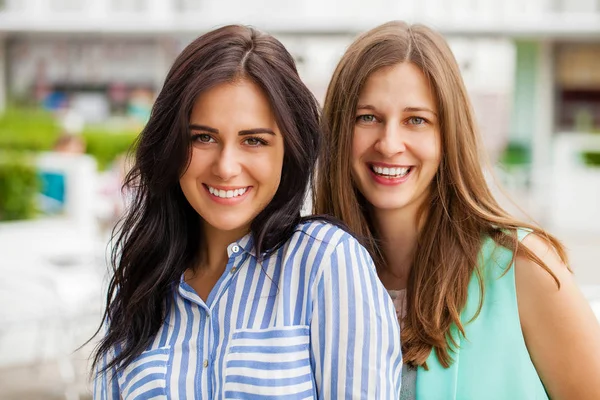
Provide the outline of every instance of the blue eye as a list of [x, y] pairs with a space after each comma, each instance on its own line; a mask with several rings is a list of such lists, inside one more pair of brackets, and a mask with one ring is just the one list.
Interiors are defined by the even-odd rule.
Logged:
[[426, 123], [427, 122], [424, 118], [418, 117], [410, 117], [408, 120], [409, 124], [414, 125], [421, 125]]
[[364, 114], [356, 117], [356, 122], [360, 122], [369, 124], [372, 123], [378, 122], [377, 118], [374, 115], [370, 114]]

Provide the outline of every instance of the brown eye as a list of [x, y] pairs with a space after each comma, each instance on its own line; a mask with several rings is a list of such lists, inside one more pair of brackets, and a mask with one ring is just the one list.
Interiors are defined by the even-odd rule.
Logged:
[[268, 144], [265, 141], [259, 138], [253, 137], [249, 137], [251, 138], [247, 138], [244, 142], [249, 146], [254, 147], [256, 147]]
[[192, 136], [192, 140], [195, 142], [206, 143], [210, 143], [215, 142], [213, 138], [208, 134], [197, 134]]

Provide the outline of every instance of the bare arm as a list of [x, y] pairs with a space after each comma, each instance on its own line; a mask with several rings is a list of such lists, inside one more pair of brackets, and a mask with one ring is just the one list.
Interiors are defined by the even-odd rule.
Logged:
[[515, 262], [516, 284], [520, 319], [527, 347], [535, 367], [552, 399], [600, 399], [600, 325], [586, 300], [577, 286], [571, 273], [562, 262], [554, 250], [545, 240], [531, 233], [523, 240], [523, 244], [536, 254], [549, 267], [559, 280], [561, 285], [559, 290], [554, 280], [546, 271], [532, 261], [520, 255]]

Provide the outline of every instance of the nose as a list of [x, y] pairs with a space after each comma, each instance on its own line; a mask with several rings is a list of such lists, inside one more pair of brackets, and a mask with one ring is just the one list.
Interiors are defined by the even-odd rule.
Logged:
[[221, 150], [213, 164], [213, 174], [215, 175], [224, 181], [228, 181], [240, 174], [242, 170], [241, 161], [239, 156], [233, 147], [224, 146]]
[[405, 138], [399, 123], [388, 123], [382, 131], [380, 136], [374, 146], [376, 151], [386, 157], [390, 157], [399, 153], [406, 151], [406, 147]]

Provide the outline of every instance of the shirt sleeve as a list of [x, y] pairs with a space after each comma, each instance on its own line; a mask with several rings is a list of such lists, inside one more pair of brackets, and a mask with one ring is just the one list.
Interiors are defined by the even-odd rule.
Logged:
[[110, 368], [102, 371], [108, 363], [109, 359], [112, 355], [112, 351], [111, 354], [104, 354], [94, 373], [93, 392], [93, 400], [117, 400], [121, 399], [116, 373], [116, 368]]
[[313, 313], [311, 323], [311, 358], [319, 399], [399, 399], [400, 395], [402, 362], [399, 324], [392, 301], [376, 274], [374, 263], [366, 250], [353, 237], [344, 239], [337, 245], [328, 261], [317, 276], [313, 290]]

